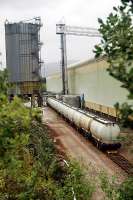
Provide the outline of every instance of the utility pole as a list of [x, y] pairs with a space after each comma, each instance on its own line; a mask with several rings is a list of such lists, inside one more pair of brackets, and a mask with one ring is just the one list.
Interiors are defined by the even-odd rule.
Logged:
[[67, 25], [63, 23], [58, 23], [60, 24], [56, 24], [56, 34], [59, 34], [61, 39], [61, 59], [62, 75], [62, 93], [64, 94], [68, 94], [68, 80], [67, 63], [67, 58], [66, 41], [66, 35], [74, 35], [79, 36], [96, 37], [101, 37], [100, 33], [99, 32], [96, 28], [85, 27], [71, 26], [67, 26]]

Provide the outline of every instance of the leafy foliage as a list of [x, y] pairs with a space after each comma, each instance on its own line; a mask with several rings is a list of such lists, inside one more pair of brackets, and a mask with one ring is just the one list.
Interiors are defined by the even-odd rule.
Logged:
[[65, 200], [71, 200], [75, 197], [74, 196], [79, 200], [86, 200], [91, 199], [92, 194], [94, 191], [94, 184], [92, 180], [88, 181], [90, 180], [85, 179], [85, 177], [83, 173], [83, 171], [77, 162], [70, 162], [67, 174], [68, 173], [64, 181], [63, 187], [59, 194], [59, 197], [56, 199]]
[[129, 115], [131, 117], [133, 115], [133, 111], [132, 108], [133, 108], [130, 104], [129, 106], [128, 103], [124, 103], [121, 105], [118, 103], [117, 103], [113, 106], [115, 106], [117, 112], [117, 116], [121, 119], [121, 123], [123, 126], [124, 127], [129, 127], [133, 128], [133, 121], [129, 119]]
[[[109, 66], [108, 70], [109, 74], [118, 80], [122, 83], [121, 86], [122, 87], [127, 89], [129, 93], [128, 98], [133, 100], [133, 47], [133, 22], [132, 18], [133, 10], [133, 1], [131, 0], [122, 0], [122, 2], [121, 6], [115, 7], [112, 9], [114, 10], [107, 18], [106, 22], [102, 22], [104, 21], [102, 19], [98, 19], [100, 26], [99, 30], [102, 36], [102, 39], [100, 44], [95, 46], [95, 48], [94, 52], [96, 53], [96, 57], [103, 55], [107, 57], [107, 60], [109, 64]], [[122, 110], [123, 106], [125, 109], [125, 105], [126, 104], [122, 105], [120, 110]], [[131, 106], [132, 113], [131, 113], [133, 116], [133, 110]]]
[[98, 20], [100, 24], [100, 28], [99, 30], [103, 37], [101, 44], [96, 46], [96, 56], [98, 56], [102, 54], [107, 55], [108, 62], [110, 63], [110, 66], [108, 70], [110, 74], [111, 75], [119, 80], [123, 83], [122, 87], [126, 88], [130, 93], [130, 98], [133, 98], [132, 96], [133, 92], [133, 83], [132, 85], [133, 77], [133, 53], [132, 55], [133, 49], [133, 28], [132, 21], [131, 10], [124, 5], [119, 7], [118, 8], [114, 7], [114, 13], [111, 13], [108, 17], [105, 24], [101, 19]]
[[112, 178], [110, 181], [107, 176], [103, 171], [100, 175], [101, 188], [106, 195], [106, 200], [119, 200], [119, 193], [117, 192], [118, 188], [118, 186], [115, 181], [116, 181], [114, 176], [113, 178], [112, 176]]
[[112, 178], [110, 181], [106, 174], [102, 172], [100, 175], [100, 177], [101, 187], [103, 191], [106, 195], [106, 199], [109, 200], [132, 200], [133, 198], [133, 189], [132, 191], [133, 185], [133, 178], [131, 177], [132, 178], [128, 178], [121, 184], [119, 186], [115, 177], [112, 177]]
[[16, 98], [10, 103], [6, 100], [1, 103], [0, 112], [0, 178], [0, 199], [5, 200], [11, 199], [14, 200], [30, 200], [34, 199], [47, 200], [65, 200], [73, 199], [74, 192], [78, 199], [82, 199], [86, 200], [90, 199], [93, 191], [93, 187], [91, 183], [84, 180], [84, 176], [81, 171], [77, 164], [70, 164], [70, 169], [66, 165], [62, 166], [59, 161], [54, 148], [53, 141], [49, 138], [47, 129], [41, 122], [41, 114], [39, 110], [33, 109], [31, 117], [30, 110], [24, 106], [20, 99]]
[[8, 74], [6, 69], [2, 70], [0, 70], [0, 94], [2, 94], [6, 95], [7, 94], [8, 84], [7, 77], [8, 79]]
[[119, 189], [120, 197], [119, 195], [119, 200], [132, 200], [133, 198], [133, 178], [131, 178], [127, 179], [124, 183], [123, 182], [120, 188]]

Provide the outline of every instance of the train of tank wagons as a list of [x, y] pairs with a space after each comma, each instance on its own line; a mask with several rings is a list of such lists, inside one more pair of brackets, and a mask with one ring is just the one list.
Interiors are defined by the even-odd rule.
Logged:
[[96, 144], [97, 148], [98, 148], [102, 150], [107, 150], [111, 149], [116, 150], [121, 147], [121, 143], [119, 141], [120, 130], [119, 126], [115, 123], [108, 120], [103, 119], [93, 114], [91, 114], [85, 111], [75, 107], [73, 107], [65, 103], [54, 98], [50, 98], [50, 96], [47, 100], [48, 105], [59, 113], [68, 121], [76, 127], [81, 130], [82, 134], [87, 138], [90, 139]]

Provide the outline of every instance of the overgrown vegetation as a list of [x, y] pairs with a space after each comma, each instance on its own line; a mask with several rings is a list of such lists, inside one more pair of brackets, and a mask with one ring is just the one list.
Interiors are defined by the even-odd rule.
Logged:
[[27, 200], [31, 199], [56, 200], [69, 200], [73, 199], [74, 192], [77, 199], [89, 200], [91, 196], [93, 191], [93, 186], [91, 182], [85, 180], [84, 176], [79, 166], [75, 163], [71, 163], [69, 168], [65, 165], [61, 166], [55, 151], [52, 140], [48, 136], [46, 127], [41, 124], [38, 111], [34, 110], [32, 114], [32, 119], [30, 118], [30, 114], [28, 109], [24, 107], [20, 99], [15, 98], [13, 102], [10, 104], [6, 101], [1, 108], [0, 113], [0, 179], [0, 199], [22, 199]]
[[0, 72], [0, 76], [3, 78], [1, 83], [0, 92], [0, 199], [5, 200], [30, 200], [34, 199], [47, 200], [73, 200], [75, 195], [77, 199], [89, 200], [91, 198], [93, 190], [93, 183], [90, 181], [85, 179], [85, 177], [81, 169], [78, 164], [73, 162], [68, 162], [69, 166], [61, 164], [53, 144], [53, 141], [49, 138], [47, 129], [41, 122], [41, 112], [37, 109], [32, 109], [32, 116], [29, 109], [25, 107], [20, 99], [16, 97], [10, 104], [6, 97], [8, 85], [5, 85], [7, 78], [6, 74]]
[[0, 94], [3, 95], [1, 94], [7, 95], [8, 83], [8, 79], [7, 81], [8, 75], [7, 71], [5, 68], [4, 70], [0, 70]]
[[128, 127], [133, 128], [133, 116], [132, 118], [133, 113], [132, 106], [130, 105], [126, 102], [121, 105], [118, 103], [115, 104], [115, 106], [117, 113], [118, 118], [121, 119], [121, 123], [123, 126], [124, 127]]
[[[121, 5], [113, 8], [114, 11], [108, 16], [106, 22], [102, 22], [104, 21], [102, 19], [98, 19], [100, 26], [99, 30], [102, 36], [102, 39], [100, 44], [95, 46], [95, 49], [96, 57], [103, 55], [107, 57], [107, 60], [109, 64], [109, 66], [108, 70], [109, 74], [121, 82], [121, 87], [125, 88], [128, 92], [129, 93], [128, 97], [131, 101], [132, 103], [133, 99], [133, 46], [133, 17], [132, 19], [133, 11], [133, 1], [131, 0], [121, 0]], [[133, 119], [133, 105], [125, 104], [119, 105], [117, 102], [117, 109], [118, 107], [120, 112], [121, 118], [121, 123], [125, 126], [130, 126], [131, 124], [130, 119]], [[128, 115], [127, 111], [129, 111]]]
[[102, 172], [100, 175], [100, 183], [102, 190], [105, 194], [106, 195], [105, 200], [132, 200], [133, 198], [133, 177], [131, 177], [127, 179], [126, 179], [120, 186], [117, 182], [116, 178], [114, 177], [113, 176], [111, 180], [110, 181], [106, 174]]

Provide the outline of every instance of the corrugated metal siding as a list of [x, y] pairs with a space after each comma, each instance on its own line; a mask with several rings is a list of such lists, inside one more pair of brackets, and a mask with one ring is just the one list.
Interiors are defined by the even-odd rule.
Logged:
[[6, 40], [6, 44], [7, 64], [7, 68], [9, 72], [9, 80], [12, 84], [14, 82], [33, 81], [39, 81], [39, 75], [38, 77], [39, 67], [39, 48], [38, 44], [39, 40], [38, 35], [38, 26], [37, 24], [27, 23], [15, 23], [13, 24], [6, 24], [5, 26]]

